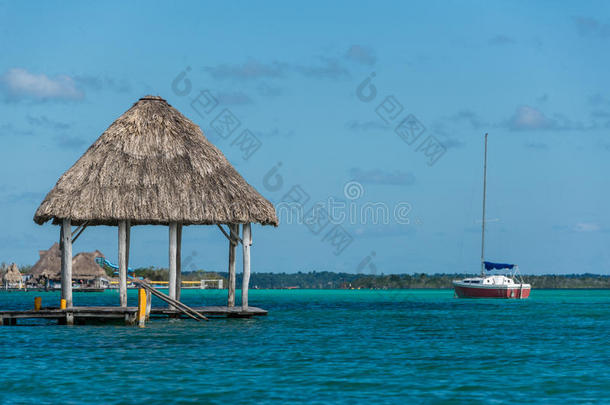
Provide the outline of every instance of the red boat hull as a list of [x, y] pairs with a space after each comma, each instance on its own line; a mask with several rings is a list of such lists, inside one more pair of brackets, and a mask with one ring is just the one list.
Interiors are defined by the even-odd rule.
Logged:
[[521, 299], [528, 298], [530, 294], [531, 288], [521, 288], [517, 287], [503, 288], [491, 288], [469, 287], [457, 285], [454, 285], [454, 289], [457, 296], [461, 298], [488, 298]]

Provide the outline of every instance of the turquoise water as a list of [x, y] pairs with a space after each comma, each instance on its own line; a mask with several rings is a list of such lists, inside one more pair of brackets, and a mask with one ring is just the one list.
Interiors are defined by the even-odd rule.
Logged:
[[[294, 290], [252, 290], [250, 304], [270, 310], [269, 316], [255, 319], [215, 319], [202, 325], [190, 320], [154, 320], [143, 329], [124, 326], [61, 326], [31, 321], [31, 326], [0, 327], [1, 403], [138, 403], [142, 402], [213, 403], [273, 402], [354, 403], [506, 403], [522, 402], [531, 403], [610, 403], [610, 290], [534, 290], [529, 300], [455, 300], [451, 290], [354, 291]], [[43, 296], [43, 305], [57, 305], [58, 293], [1, 293], [0, 308], [32, 308], [35, 295]], [[195, 305], [216, 305], [224, 303], [226, 291], [184, 290], [183, 301]], [[119, 300], [116, 292], [75, 294], [75, 305], [114, 304]], [[135, 291], [130, 291], [130, 305], [135, 303]]]

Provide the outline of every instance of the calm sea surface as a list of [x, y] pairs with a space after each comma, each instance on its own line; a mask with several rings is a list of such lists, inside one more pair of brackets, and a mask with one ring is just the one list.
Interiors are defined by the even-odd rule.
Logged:
[[[250, 304], [270, 310], [268, 317], [252, 319], [217, 319], [201, 324], [188, 320], [152, 320], [145, 329], [123, 326], [66, 326], [30, 321], [30, 326], [0, 327], [0, 403], [242, 403], [246, 402], [381, 403], [610, 403], [610, 290], [534, 290], [528, 301], [454, 299], [451, 290], [352, 291], [322, 290], [254, 290], [250, 292]], [[58, 305], [58, 293], [21, 292], [0, 292], [0, 309], [33, 307], [34, 296], [43, 296], [43, 305]], [[183, 301], [193, 305], [223, 305], [227, 291], [184, 290]], [[75, 305], [118, 303], [117, 292], [75, 293]], [[136, 291], [130, 291], [130, 305], [135, 305]]]

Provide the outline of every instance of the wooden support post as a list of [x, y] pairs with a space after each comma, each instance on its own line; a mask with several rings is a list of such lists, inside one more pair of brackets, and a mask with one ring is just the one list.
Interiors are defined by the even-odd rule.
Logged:
[[145, 289], [143, 288], [139, 288], [138, 293], [138, 323], [140, 327], [144, 327], [145, 325], [146, 320], [147, 298], [147, 293]]
[[146, 291], [146, 309], [145, 318], [147, 322], [150, 318], [151, 306], [152, 298], [152, 294], [148, 291]]
[[176, 282], [177, 260], [176, 262], [177, 254], [177, 232], [178, 224], [175, 222], [171, 222], [169, 225], [169, 286], [169, 291], [168, 295], [173, 299], [176, 299]]
[[72, 247], [71, 224], [71, 219], [63, 219], [61, 227], [61, 238], [60, 242], [61, 252], [61, 299], [65, 299], [67, 308], [71, 308], [73, 306], [72, 293]]
[[251, 224], [246, 222], [243, 226], [242, 236], [243, 254], [243, 271], [242, 294], [242, 310], [248, 310], [248, 293], [250, 274], [250, 258], [251, 236]]
[[87, 227], [88, 221], [86, 221], [78, 227], [77, 228], [76, 230], [72, 232], [72, 243], [73, 245]]
[[74, 316], [73, 312], [69, 311], [67, 311], [66, 314], [66, 325], [73, 325], [74, 323]]
[[229, 249], [228, 290], [228, 307], [234, 307], [235, 305], [236, 271], [235, 255], [236, 253], [237, 242], [239, 234], [239, 225], [233, 224], [229, 225], [230, 234], [229, 245]]
[[125, 325], [135, 325], [137, 322], [137, 313], [125, 313], [124, 317], [125, 323]]
[[127, 307], [127, 283], [128, 261], [128, 244], [129, 246], [128, 238], [129, 230], [128, 232], [129, 222], [124, 220], [119, 222], [118, 227], [118, 233], [119, 275], [119, 282], [120, 304], [123, 307]]
[[[131, 224], [129, 220], [126, 221], [125, 242], [125, 263], [126, 275], [125, 280], [127, 285], [127, 279], [129, 275], [129, 268], [130, 246], [130, 232]], [[126, 324], [130, 325], [135, 323], [135, 317], [131, 317], [134, 319], [129, 319], [129, 315], [127, 315], [125, 321], [126, 319]], [[127, 298], [127, 286], [124, 291]], [[127, 302], [126, 304], [125, 306], [127, 306]]]
[[126, 224], [126, 268], [128, 271], [129, 267], [130, 249], [130, 237], [131, 221], [127, 219]]
[[176, 241], [176, 286], [175, 299], [180, 301], [181, 293], [182, 280], [181, 271], [181, 252], [182, 230], [182, 224], [177, 224]]

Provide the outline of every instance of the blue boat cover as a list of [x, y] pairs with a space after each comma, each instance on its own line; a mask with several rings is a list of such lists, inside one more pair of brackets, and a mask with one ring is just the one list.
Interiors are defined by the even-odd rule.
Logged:
[[512, 269], [516, 266], [514, 264], [500, 263], [496, 263], [484, 261], [484, 265], [486, 270], [491, 271], [489, 270], [499, 269], [497, 270], [504, 269]]

